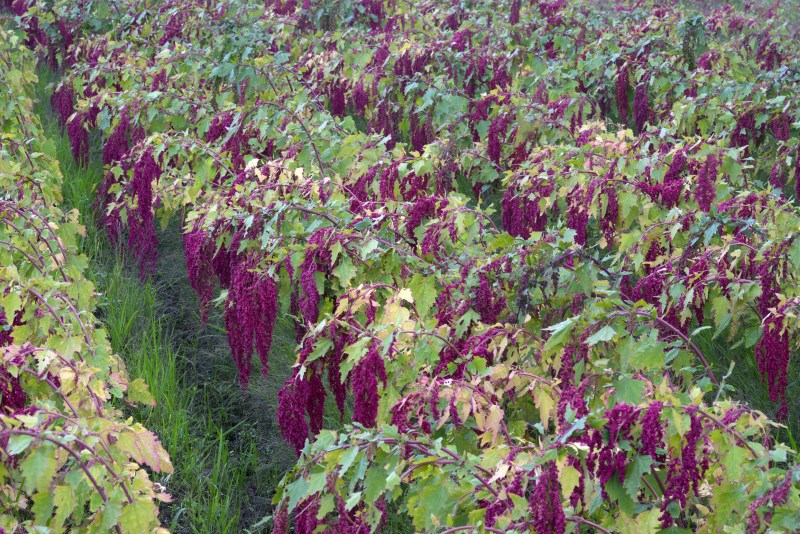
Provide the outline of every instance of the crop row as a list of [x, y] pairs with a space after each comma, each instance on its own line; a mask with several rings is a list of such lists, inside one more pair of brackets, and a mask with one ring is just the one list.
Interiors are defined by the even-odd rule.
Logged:
[[[733, 400], [722, 369], [699, 348], [701, 339], [750, 352], [771, 403], [770, 417], [788, 422], [799, 413], [789, 400], [791, 349], [797, 337], [799, 241], [798, 58], [786, 12], [778, 5], [696, 13], [659, 3], [529, 2], [272, 2], [261, 4], [234, 0], [218, 3], [126, 2], [18, 10], [31, 47], [67, 74], [51, 100], [71, 138], [75, 160], [86, 160], [90, 129], [103, 133], [106, 174], [96, 201], [110, 239], [131, 251], [146, 278], [156, 265], [158, 220], [182, 218], [188, 274], [204, 318], [215, 301], [221, 305], [240, 384], [246, 390], [256, 354], [266, 380], [275, 317], [292, 316], [297, 332], [297, 365], [279, 395], [278, 424], [299, 458], [276, 495], [275, 531], [286, 532], [291, 518], [296, 532], [363, 532], [381, 530], [390, 507], [407, 512], [418, 531], [559, 532], [576, 529], [650, 531], [671, 527], [713, 531], [739, 524], [751, 531], [798, 528], [800, 513], [795, 451], [773, 440], [775, 423], [759, 411]], [[325, 399], [330, 394], [341, 413], [342, 429], [325, 429]]]

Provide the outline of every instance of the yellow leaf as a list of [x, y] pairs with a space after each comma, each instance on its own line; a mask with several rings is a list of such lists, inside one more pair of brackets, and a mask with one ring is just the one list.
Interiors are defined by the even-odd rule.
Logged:
[[573, 491], [578, 486], [580, 479], [580, 472], [574, 467], [570, 465], [566, 465], [566, 456], [564, 459], [564, 465], [560, 465], [560, 474], [559, 478], [561, 482], [562, 490], [562, 495], [565, 500], [568, 500]]
[[544, 387], [538, 387], [533, 390], [533, 395], [535, 404], [539, 410], [541, 423], [546, 428], [548, 425], [549, 419], [555, 405], [554, 401], [550, 395], [545, 389]]
[[403, 288], [397, 293], [397, 297], [400, 299], [413, 304], [414, 302], [411, 289], [409, 288]]
[[493, 475], [489, 481], [490, 484], [495, 482], [502, 478], [504, 478], [508, 472], [510, 466], [506, 463], [501, 463], [498, 468], [494, 475]]
[[116, 444], [117, 448], [129, 454], [133, 459], [141, 464], [147, 465], [157, 472], [170, 473], [174, 470], [170, 460], [168, 454], [159, 442], [155, 434], [147, 430], [141, 424], [136, 424], [132, 426], [133, 432], [127, 431], [120, 434]]

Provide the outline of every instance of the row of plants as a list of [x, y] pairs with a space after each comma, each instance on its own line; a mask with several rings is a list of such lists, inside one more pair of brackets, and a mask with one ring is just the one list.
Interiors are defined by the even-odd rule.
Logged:
[[[795, 530], [800, 522], [796, 451], [782, 444], [800, 413], [787, 394], [797, 325], [799, 241], [798, 58], [785, 8], [777, 3], [696, 12], [655, 2], [599, 4], [592, 2], [311, 2], [225, 2], [14, 3], [29, 46], [68, 74], [52, 96], [78, 161], [85, 161], [90, 129], [103, 133], [106, 175], [96, 201], [110, 239], [132, 251], [144, 279], [153, 271], [158, 250], [156, 223], [181, 217], [188, 276], [205, 316], [214, 304], [223, 307], [232, 358], [246, 391], [256, 354], [266, 381], [275, 317], [291, 315], [296, 325], [297, 361], [279, 396], [278, 424], [299, 458], [275, 497], [274, 531], [380, 531], [390, 508], [408, 513], [417, 531], [545, 532], [763, 529]], [[749, 352], [770, 400], [768, 415], [734, 399], [723, 369], [698, 347], [700, 338]], [[339, 409], [344, 426], [333, 431], [323, 416], [328, 395]]]
[[155, 404], [142, 379], [131, 380], [121, 359], [113, 353], [106, 333], [94, 315], [98, 298], [93, 284], [86, 278], [87, 258], [78, 251], [86, 229], [80, 225], [78, 210], [62, 210], [62, 178], [52, 141], [48, 140], [32, 109], [36, 79], [34, 54], [24, 46], [25, 33], [0, 27], [0, 268], [0, 454], [3, 460], [0, 469], [0, 530], [10, 532], [46, 530], [51, 532], [86, 531], [146, 532], [159, 530], [158, 503], [171, 498], [150, 476], [150, 472], [169, 473], [173, 470], [168, 456], [155, 435], [123, 414], [123, 407]]
[[[87, 231], [77, 240], [89, 263], [85, 275], [93, 282], [99, 298], [95, 315], [107, 331], [112, 351], [123, 359], [131, 379], [143, 378], [157, 404], [126, 408], [125, 412], [156, 435], [169, 455], [174, 471], [153, 477], [172, 496], [171, 502], [159, 506], [159, 521], [172, 532], [240, 532], [270, 513], [271, 490], [294, 462], [294, 455], [280, 435], [270, 436], [269, 429], [275, 427], [274, 414], [260, 410], [259, 402], [276, 394], [280, 384], [261, 383], [246, 398], [236, 394], [238, 389], [219, 313], [212, 314], [206, 327], [199, 324], [194, 293], [187, 281], [179, 223], [160, 233], [159, 261], [155, 277], [143, 283], [126, 254], [109, 246], [104, 231], [97, 224], [93, 201], [95, 188], [103, 177], [102, 138], [90, 135], [90, 157], [87, 166], [81, 166], [73, 159], [69, 139], [51, 110], [50, 95], [59, 73], [39, 64], [34, 107], [46, 135], [55, 145], [55, 152], [62, 175], [62, 210], [79, 209], [79, 221]], [[290, 323], [277, 326], [273, 361], [289, 360], [294, 357]]]

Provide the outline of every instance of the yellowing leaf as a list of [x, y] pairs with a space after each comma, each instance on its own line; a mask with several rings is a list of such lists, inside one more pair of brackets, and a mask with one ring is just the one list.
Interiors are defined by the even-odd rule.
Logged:
[[565, 500], [569, 499], [570, 496], [579, 483], [581, 473], [576, 468], [571, 465], [566, 465], [566, 464], [560, 467], [560, 474], [559, 479], [561, 483], [562, 491], [562, 495]]
[[414, 302], [414, 298], [413, 298], [411, 289], [407, 288], [403, 288], [397, 293], [397, 297], [400, 299], [413, 304]]
[[534, 403], [539, 410], [541, 423], [546, 428], [548, 425], [549, 419], [555, 406], [555, 402], [548, 391], [547, 391], [542, 387], [538, 387], [533, 390]]
[[157, 509], [154, 503], [150, 499], [140, 498], [131, 503], [123, 507], [122, 512], [119, 518], [119, 525], [124, 533], [138, 534], [150, 531], [157, 523]]
[[120, 450], [129, 454], [138, 463], [147, 465], [157, 472], [170, 473], [174, 470], [169, 458], [168, 453], [163, 448], [154, 434], [137, 423], [132, 427], [134, 431], [125, 431], [119, 435], [116, 445]]
[[156, 404], [155, 400], [149, 392], [149, 388], [142, 378], [137, 378], [128, 384], [127, 398], [131, 403], [142, 404], [151, 406], [155, 406]]

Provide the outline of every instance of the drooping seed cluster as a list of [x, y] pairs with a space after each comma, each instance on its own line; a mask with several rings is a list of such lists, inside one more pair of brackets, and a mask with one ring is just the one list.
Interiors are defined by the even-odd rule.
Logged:
[[136, 202], [135, 209], [128, 212], [128, 222], [129, 232], [128, 237], [129, 247], [138, 263], [141, 277], [145, 279], [155, 272], [157, 257], [158, 240], [155, 229], [153, 207], [153, 184], [161, 175], [161, 168], [155, 160], [152, 149], [147, 149], [139, 158], [134, 166], [131, 184], [131, 196]]
[[268, 361], [275, 321], [278, 309], [277, 283], [269, 276], [260, 274], [257, 270], [257, 261], [254, 255], [249, 255], [244, 260], [236, 262], [232, 267], [231, 280], [225, 312], [225, 321], [231, 353], [239, 373], [239, 384], [245, 391], [248, 386], [251, 368], [251, 359], [254, 348], [262, 364], [262, 375], [266, 377], [269, 369]]

